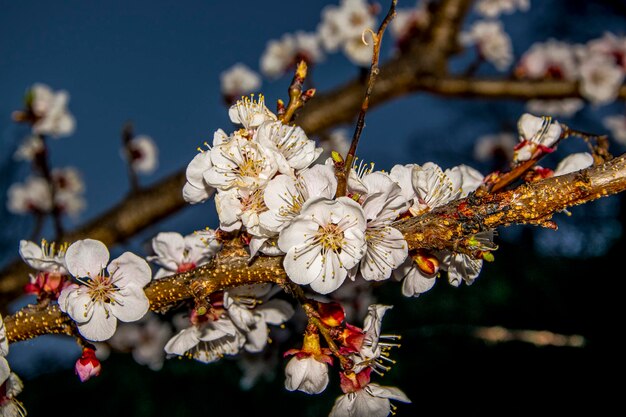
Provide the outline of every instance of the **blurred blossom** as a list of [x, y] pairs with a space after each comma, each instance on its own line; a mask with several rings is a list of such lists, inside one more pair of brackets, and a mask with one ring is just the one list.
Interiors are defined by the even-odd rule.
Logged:
[[18, 161], [32, 161], [38, 153], [39, 154], [45, 150], [45, 146], [42, 139], [36, 135], [30, 135], [23, 140], [14, 154], [14, 159]]
[[622, 115], [612, 115], [604, 118], [603, 123], [606, 128], [610, 130], [612, 139], [623, 145], [626, 145], [626, 116]]
[[397, 9], [395, 18], [391, 22], [389, 26], [391, 34], [397, 41], [400, 45], [405, 41], [412, 37], [415, 32], [420, 30], [428, 24], [430, 20], [430, 15], [427, 9], [428, 1], [418, 1], [414, 8]]
[[459, 36], [460, 43], [466, 46], [476, 46], [479, 55], [487, 61], [493, 64], [498, 70], [503, 71], [507, 69], [511, 64], [513, 60], [512, 42], [509, 36], [505, 31], [500, 21], [486, 21], [482, 20], [474, 23], [469, 30], [461, 32]]
[[130, 140], [127, 150], [122, 150], [122, 155], [128, 157], [133, 170], [138, 173], [145, 174], [149, 174], [155, 171], [158, 166], [158, 147], [151, 137], [144, 135], [138, 135]]
[[52, 208], [52, 199], [49, 186], [47, 182], [43, 177], [35, 176], [30, 176], [22, 183], [15, 183], [10, 186], [8, 190], [8, 196], [7, 209], [14, 214], [41, 213], [48, 213]]
[[220, 84], [221, 92], [227, 102], [231, 104], [242, 96], [257, 92], [261, 85], [261, 77], [247, 66], [241, 63], [237, 63], [220, 74]]
[[567, 98], [569, 99], [555, 100], [538, 100], [540, 99], [529, 100], [526, 104], [527, 111], [534, 114], [539, 114], [552, 116], [571, 117], [584, 107], [584, 101], [576, 98]]
[[346, 129], [336, 129], [331, 132], [319, 142], [324, 150], [319, 160], [325, 160], [331, 156], [331, 152], [334, 151], [338, 152], [342, 157], [346, 156], [350, 146], [351, 140]]
[[588, 49], [593, 53], [597, 53], [602, 54], [613, 60], [616, 65], [621, 67], [626, 72], [626, 36], [617, 36], [611, 33], [606, 32], [603, 37], [589, 41], [587, 44]]
[[69, 95], [66, 91], [62, 90], [55, 92], [48, 86], [44, 84], [38, 83], [33, 85], [29, 92], [30, 108], [35, 118], [33, 125], [33, 134], [49, 135], [54, 138], [71, 135], [75, 128], [75, 121], [73, 116], [66, 107], [69, 100]]
[[573, 80], [577, 78], [578, 74], [578, 65], [576, 59], [574, 46], [565, 42], [558, 41], [554, 39], [550, 39], [544, 42], [539, 42], [534, 44], [523, 54], [515, 71], [519, 77], [534, 79], [539, 79], [546, 78], [560, 80]]
[[511, 14], [518, 10], [524, 12], [529, 10], [530, 6], [530, 0], [479, 0], [475, 6], [476, 11], [483, 16], [492, 18], [497, 17], [501, 14]]
[[268, 77], [276, 78], [282, 75], [291, 68], [295, 66], [299, 61], [303, 60], [310, 65], [317, 63], [323, 59], [323, 55], [317, 34], [299, 31], [294, 34], [284, 34], [280, 40], [270, 40], [260, 59], [260, 64], [261, 72]]
[[482, 162], [494, 161], [502, 166], [507, 163], [512, 159], [515, 145], [516, 146], [518, 141], [515, 135], [510, 133], [500, 133], [496, 134], [490, 134], [479, 137], [474, 146], [473, 155], [476, 160]]
[[625, 74], [621, 66], [616, 65], [613, 59], [604, 55], [589, 51], [582, 58], [582, 62], [580, 68], [580, 91], [581, 95], [596, 105], [608, 104], [616, 99], [620, 88], [624, 80]]

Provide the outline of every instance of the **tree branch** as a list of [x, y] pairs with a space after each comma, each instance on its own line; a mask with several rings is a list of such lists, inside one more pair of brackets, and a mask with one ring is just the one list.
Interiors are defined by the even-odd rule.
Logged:
[[[404, 235], [410, 249], [457, 249], [460, 242], [480, 231], [516, 224], [543, 224], [555, 214], [569, 207], [581, 204], [626, 190], [626, 153], [605, 163], [577, 172], [522, 185], [514, 189], [480, 197], [470, 196], [434, 210], [421, 216], [400, 221], [395, 225]], [[259, 256], [253, 263], [249, 264], [249, 254], [241, 247], [225, 247], [213, 261], [191, 271], [154, 281], [145, 290], [153, 311], [163, 312], [187, 300], [201, 300], [213, 292], [251, 283], [275, 283], [283, 286], [288, 278], [282, 266], [282, 257]], [[9, 342], [24, 340], [48, 333], [71, 334], [73, 326], [69, 317], [61, 313], [57, 305], [44, 306], [29, 306], [15, 314], [4, 319]]]

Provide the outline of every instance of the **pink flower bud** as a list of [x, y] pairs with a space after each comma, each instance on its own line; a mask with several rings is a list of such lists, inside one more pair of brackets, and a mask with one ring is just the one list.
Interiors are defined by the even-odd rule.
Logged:
[[75, 372], [83, 383], [91, 378], [91, 377], [99, 375], [101, 370], [101, 365], [99, 361], [95, 355], [95, 350], [88, 348], [83, 348], [82, 356], [76, 361], [75, 368]]

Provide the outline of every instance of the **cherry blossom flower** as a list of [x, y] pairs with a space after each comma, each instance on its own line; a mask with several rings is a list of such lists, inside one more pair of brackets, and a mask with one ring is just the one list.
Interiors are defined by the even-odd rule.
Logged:
[[394, 280], [402, 281], [402, 294], [406, 297], [416, 297], [428, 291], [435, 285], [436, 279], [439, 275], [440, 265], [440, 261], [435, 255], [420, 251], [416, 251], [407, 258], [403, 264], [393, 271]]
[[265, 229], [275, 232], [281, 232], [299, 214], [304, 203], [310, 199], [316, 197], [334, 198], [337, 185], [337, 181], [332, 167], [325, 165], [316, 165], [301, 172], [294, 178], [287, 175], [278, 175], [270, 181], [265, 189], [264, 202], [268, 210], [260, 214], [260, 223]]
[[557, 121], [553, 121], [551, 117], [539, 117], [526, 113], [519, 118], [518, 125], [519, 137], [520, 143], [516, 146], [513, 159], [515, 163], [523, 162], [530, 159], [537, 150], [548, 153], [554, 150], [562, 132], [562, 128]]
[[299, 62], [303, 60], [310, 65], [319, 62], [323, 59], [323, 54], [320, 47], [320, 41], [317, 33], [308, 33], [299, 31], [294, 34], [284, 34], [280, 40], [270, 40], [260, 59], [260, 68], [262, 73], [269, 77], [277, 77], [283, 74], [289, 69], [293, 67]]
[[8, 195], [7, 210], [15, 214], [46, 213], [52, 210], [52, 198], [49, 185], [43, 177], [35, 176], [28, 176], [23, 183], [15, 183], [10, 186], [7, 192]]
[[59, 307], [75, 321], [82, 336], [89, 340], [100, 341], [109, 339], [115, 332], [118, 320], [129, 322], [141, 319], [149, 309], [149, 302], [142, 288], [151, 281], [151, 270], [146, 261], [134, 254], [126, 252], [108, 264], [110, 255], [105, 245], [98, 240], [87, 239], [74, 242], [67, 250], [65, 257], [66, 267], [70, 274], [78, 280], [80, 284], [73, 284], [64, 289], [59, 296]]
[[229, 103], [235, 99], [247, 94], [254, 93], [261, 87], [261, 78], [256, 72], [252, 71], [249, 67], [242, 63], [237, 63], [220, 74], [220, 80], [221, 92], [225, 99]]
[[15, 398], [23, 390], [23, 384], [19, 377], [11, 371], [10, 367], [5, 357], [9, 351], [9, 347], [2, 315], [0, 315], [0, 416], [25, 416], [26, 412], [22, 403]]
[[[269, 121], [273, 121], [277, 120], [276, 115], [269, 110], [265, 105], [264, 95], [259, 94], [257, 101], [252, 94], [250, 97], [244, 97], [229, 108], [229, 116], [232, 122], [236, 124], [240, 124], [247, 130], [255, 129], [262, 124]], [[214, 141], [213, 146], [216, 146], [220, 143], [216, 143], [216, 136], [214, 136]]]
[[37, 155], [45, 150], [45, 146], [43, 141], [40, 136], [36, 135], [31, 135], [24, 139], [15, 152], [13, 156], [15, 160], [20, 161], [33, 161]]
[[468, 285], [472, 284], [482, 269], [483, 259], [475, 259], [464, 254], [450, 252], [443, 259], [441, 267], [448, 272], [448, 280], [451, 285], [458, 287], [463, 281]]
[[530, 7], [530, 0], [479, 0], [475, 6], [476, 11], [483, 16], [493, 18], [497, 17], [502, 14], [511, 14], [518, 10], [521, 11], [528, 11]]
[[129, 161], [132, 168], [135, 172], [143, 174], [149, 174], [155, 171], [158, 166], [158, 147], [152, 138], [146, 135], [139, 135], [132, 138], [128, 144], [127, 148], [122, 151], [122, 156]]
[[517, 142], [517, 138], [512, 133], [499, 133], [497, 134], [490, 134], [479, 137], [475, 144], [473, 151], [473, 155], [476, 160], [482, 162], [487, 162], [493, 160], [500, 166], [504, 167], [513, 157], [513, 150]]
[[570, 99], [552, 100], [540, 100], [536, 99], [530, 100], [526, 103], [526, 108], [530, 113], [547, 115], [552, 116], [571, 117], [584, 107], [584, 101], [576, 98], [568, 98]]
[[148, 366], [150, 369], [156, 371], [161, 369], [164, 363], [165, 357], [164, 348], [167, 342], [172, 337], [172, 332], [170, 324], [161, 320], [153, 313], [149, 313], [139, 321], [131, 323], [122, 323], [118, 328], [115, 334], [108, 342], [114, 349], [125, 352], [130, 351], [134, 360], [139, 364]]
[[554, 171], [553, 176], [557, 176], [564, 175], [586, 168], [592, 165], [594, 161], [593, 157], [590, 153], [585, 152], [581, 153], [577, 153], [569, 155], [559, 162], [559, 163]]
[[598, 53], [603, 54], [613, 59], [616, 65], [620, 66], [626, 72], [626, 36], [618, 36], [609, 32], [605, 32], [603, 36], [600, 38], [589, 41], [586, 46], [593, 53]]
[[192, 233], [183, 237], [182, 235], [176, 232], [162, 232], [158, 234], [152, 240], [152, 248], [156, 255], [147, 257], [147, 260], [160, 266], [160, 268], [154, 276], [154, 279], [159, 279], [172, 274], [184, 272], [191, 270], [210, 261], [213, 256], [218, 252], [221, 246], [215, 239], [215, 231], [208, 229]]
[[431, 162], [427, 162], [422, 166], [415, 167], [412, 171], [412, 184], [418, 201], [410, 209], [413, 215], [418, 215], [438, 207], [458, 198], [461, 192], [461, 187], [462, 177], [460, 172], [447, 170], [444, 172], [438, 165]]
[[613, 59], [604, 55], [596, 53], [590, 53], [581, 58], [580, 73], [580, 91], [581, 95], [595, 105], [600, 105], [607, 104], [614, 101], [617, 97], [626, 74], [623, 68], [615, 63]]
[[328, 417], [387, 417], [395, 408], [389, 401], [393, 400], [410, 403], [410, 399], [399, 389], [395, 387], [385, 387], [374, 383], [370, 383], [369, 368], [357, 374], [353, 373], [347, 374], [341, 372], [341, 385], [344, 395], [337, 398], [331, 411]]
[[32, 86], [28, 94], [30, 103], [30, 108], [35, 118], [33, 125], [33, 133], [43, 135], [49, 135], [54, 138], [71, 135], [75, 128], [75, 119], [66, 107], [69, 100], [69, 95], [66, 91], [62, 90], [55, 92], [48, 86], [44, 84], [38, 83]]
[[416, 5], [412, 8], [398, 9], [395, 17], [390, 24], [390, 31], [396, 42], [400, 51], [404, 51], [410, 40], [412, 38], [429, 24], [430, 20], [430, 14], [428, 10], [428, 1], [418, 1]]
[[348, 132], [344, 129], [335, 129], [328, 134], [328, 136], [323, 138], [320, 142], [323, 149], [323, 153], [320, 157], [320, 160], [325, 160], [331, 157], [331, 152], [334, 151], [343, 156], [347, 154], [350, 146], [351, 138], [348, 137]]
[[303, 345], [301, 349], [292, 349], [286, 352], [284, 356], [293, 355], [285, 367], [285, 388], [290, 391], [298, 390], [310, 394], [319, 394], [325, 390], [329, 381], [328, 368], [333, 362], [330, 349], [326, 348], [321, 348], [319, 342], [319, 336], [317, 333], [307, 332], [304, 337]]
[[373, 172], [363, 177], [363, 182], [367, 188], [367, 193], [362, 204], [367, 224], [365, 235], [367, 246], [365, 254], [360, 263], [359, 271], [364, 279], [378, 281], [389, 278], [393, 270], [397, 268], [406, 258], [408, 253], [407, 244], [401, 232], [390, 225], [401, 213], [405, 212], [408, 206], [401, 189], [388, 174], [381, 172]]
[[322, 148], [317, 148], [314, 141], [308, 139], [303, 129], [297, 126], [290, 126], [279, 121], [275, 122], [266, 122], [259, 127], [255, 139], [264, 147], [272, 152], [277, 164], [280, 173], [288, 175], [293, 175], [294, 170], [301, 170], [308, 167], [319, 157], [322, 152]]
[[317, 29], [322, 44], [327, 51], [334, 52], [341, 48], [349, 59], [357, 65], [366, 65], [370, 63], [373, 45], [371, 41], [368, 46], [363, 43], [362, 38], [363, 33], [368, 29], [375, 29], [376, 21], [373, 10], [365, 0], [342, 0], [338, 6], [332, 5], [326, 6], [322, 11], [322, 19]]
[[475, 45], [480, 56], [492, 64], [500, 71], [504, 71], [511, 65], [513, 58], [511, 39], [504, 30], [501, 22], [495, 21], [477, 21], [466, 31], [460, 33], [459, 40], [463, 45], [468, 46]]
[[291, 224], [281, 231], [278, 241], [279, 248], [285, 253], [284, 268], [289, 278], [298, 285], [310, 285], [312, 290], [322, 294], [327, 294], [338, 288], [346, 278], [349, 269], [358, 264], [366, 249], [365, 234], [366, 223], [363, 211], [358, 203], [348, 197], [340, 197], [334, 201], [322, 197], [309, 199], [303, 206], [299, 216], [294, 219]]
[[53, 298], [57, 298], [62, 290], [70, 284], [66, 277], [67, 273], [64, 262], [65, 252], [67, 248], [67, 244], [57, 246], [54, 242], [50, 244], [43, 239], [40, 246], [33, 242], [25, 240], [21, 240], [19, 250], [20, 255], [25, 262], [32, 268], [38, 271], [36, 275], [30, 274], [30, 282], [25, 286], [24, 291], [29, 294], [34, 294], [38, 295], [51, 294]]
[[578, 78], [578, 61], [576, 57], [576, 49], [573, 45], [552, 39], [546, 41], [533, 44], [522, 56], [515, 70], [516, 74], [520, 77], [535, 79], [541, 79], [546, 78], [560, 80], [574, 80]]
[[607, 116], [603, 119], [603, 123], [605, 127], [611, 131], [612, 138], [622, 145], [626, 145], [626, 116], [620, 115], [610, 115], [612, 116]]
[[75, 366], [75, 372], [78, 376], [81, 382], [84, 382], [95, 376], [99, 375], [101, 371], [101, 364], [96, 355], [94, 349], [87, 347], [83, 348], [81, 357], [76, 361]]
[[208, 185], [223, 191], [233, 188], [242, 189], [254, 189], [265, 185], [274, 175], [278, 169], [274, 154], [256, 142], [237, 137], [229, 141], [213, 147], [210, 151], [211, 155], [212, 167], [204, 173], [204, 179]]
[[85, 190], [84, 182], [80, 173], [75, 167], [65, 167], [63, 168], [56, 168], [52, 170], [51, 174], [55, 190], [55, 203], [61, 212], [74, 216], [78, 215], [85, 208], [86, 204], [85, 200], [82, 195]]
[[212, 167], [210, 152], [201, 150], [192, 160], [188, 165], [186, 169], [186, 182], [183, 188], [183, 197], [188, 203], [195, 204], [206, 201], [214, 192], [214, 188], [208, 185], [208, 184], [204, 179], [204, 173]]

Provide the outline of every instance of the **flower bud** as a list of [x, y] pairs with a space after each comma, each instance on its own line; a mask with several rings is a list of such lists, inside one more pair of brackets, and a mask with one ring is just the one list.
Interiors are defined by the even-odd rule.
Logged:
[[423, 273], [431, 276], [437, 274], [438, 270], [439, 272], [440, 264], [438, 258], [426, 252], [420, 251], [417, 254], [412, 256], [413, 260], [414, 260], [418, 267]]
[[101, 370], [101, 365], [95, 354], [95, 350], [90, 348], [83, 348], [82, 356], [76, 361], [75, 368], [75, 372], [78, 376], [82, 383], [90, 379], [91, 377], [99, 375]]

